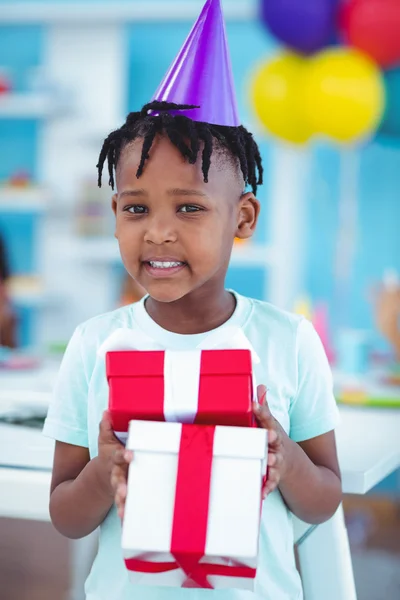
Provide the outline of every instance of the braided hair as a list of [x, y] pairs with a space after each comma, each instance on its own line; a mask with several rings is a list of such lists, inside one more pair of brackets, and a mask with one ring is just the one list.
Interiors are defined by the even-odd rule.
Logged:
[[97, 165], [98, 173], [98, 184], [101, 188], [103, 167], [106, 160], [108, 165], [109, 184], [114, 190], [114, 175], [122, 150], [130, 143], [139, 138], [143, 138], [143, 144], [140, 162], [136, 173], [137, 179], [141, 176], [153, 142], [157, 134], [166, 134], [170, 141], [190, 164], [196, 164], [202, 142], [202, 169], [204, 182], [208, 182], [208, 176], [211, 163], [211, 156], [215, 146], [220, 150], [226, 152], [239, 162], [245, 184], [250, 185], [255, 195], [263, 179], [263, 168], [259, 149], [251, 133], [242, 126], [237, 127], [214, 125], [204, 122], [197, 122], [179, 113], [179, 111], [197, 108], [197, 106], [154, 101], [143, 107], [141, 111], [129, 113], [123, 126], [109, 134], [103, 144]]

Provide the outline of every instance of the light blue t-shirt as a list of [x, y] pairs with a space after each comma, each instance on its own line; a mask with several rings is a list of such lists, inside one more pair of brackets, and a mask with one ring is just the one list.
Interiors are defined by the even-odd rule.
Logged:
[[[237, 304], [234, 314], [221, 328], [233, 325], [241, 327], [261, 360], [255, 367], [256, 381], [268, 387], [267, 400], [272, 413], [294, 441], [299, 442], [321, 435], [334, 429], [338, 422], [338, 411], [333, 394], [331, 372], [320, 340], [312, 325], [305, 319], [280, 310], [268, 303], [246, 298], [235, 293]], [[291, 516], [279, 492], [275, 490], [263, 503], [259, 559], [255, 589], [255, 593], [238, 590], [214, 590], [164, 588], [137, 586], [130, 584], [121, 549], [121, 524], [114, 507], [100, 526], [99, 550], [86, 585], [87, 600], [234, 600], [302, 600], [301, 582], [295, 566], [293, 533]], [[170, 332], [157, 325], [147, 313], [143, 301], [91, 319], [78, 327], [72, 337], [62, 362], [53, 399], [44, 428], [45, 435], [60, 441], [89, 448], [91, 457], [96, 457], [98, 450], [98, 426], [108, 402], [108, 386], [106, 381], [104, 360], [97, 355], [98, 348], [113, 331], [119, 328], [140, 329], [166, 348], [183, 350], [195, 348], [208, 334], [183, 335]]]

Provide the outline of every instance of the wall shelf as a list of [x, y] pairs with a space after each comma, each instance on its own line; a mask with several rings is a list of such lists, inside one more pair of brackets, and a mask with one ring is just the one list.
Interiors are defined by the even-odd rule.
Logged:
[[9, 280], [8, 287], [8, 293], [13, 303], [18, 307], [29, 308], [47, 307], [60, 303], [62, 299], [61, 295], [54, 290], [47, 289], [40, 277], [29, 275], [15, 275]]
[[50, 117], [58, 113], [64, 108], [63, 104], [53, 96], [49, 94], [27, 93], [4, 93], [0, 95], [0, 118], [29, 119], [34, 119]]
[[0, 215], [3, 213], [13, 213], [17, 212], [32, 213], [32, 212], [39, 213], [44, 212], [47, 208], [49, 204], [49, 195], [48, 191], [42, 188], [22, 188], [0, 187]]
[[62, 302], [62, 298], [55, 293], [44, 290], [39, 291], [26, 289], [28, 290], [19, 290], [11, 293], [10, 296], [12, 301], [16, 307], [23, 308], [39, 308], [57, 305]]

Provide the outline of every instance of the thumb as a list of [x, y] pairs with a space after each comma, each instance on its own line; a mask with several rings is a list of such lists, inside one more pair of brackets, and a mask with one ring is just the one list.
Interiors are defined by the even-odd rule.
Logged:
[[265, 385], [258, 385], [257, 392], [258, 402], [253, 404], [253, 411], [260, 426], [271, 430], [274, 426], [274, 419], [268, 405], [267, 398], [267, 389]]
[[258, 385], [257, 388], [257, 395], [258, 401], [260, 405], [267, 405], [267, 389], [265, 385]]
[[101, 435], [103, 439], [107, 439], [114, 438], [114, 434], [110, 414], [107, 410], [103, 412], [103, 413], [99, 428], [100, 435]]

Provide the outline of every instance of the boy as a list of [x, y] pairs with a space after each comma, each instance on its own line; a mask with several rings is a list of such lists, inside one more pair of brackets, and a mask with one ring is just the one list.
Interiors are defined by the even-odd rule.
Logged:
[[[54, 526], [67, 537], [83, 537], [100, 526], [100, 548], [86, 586], [87, 600], [130, 600], [137, 597], [149, 600], [200, 600], [208, 594], [216, 600], [242, 600], [254, 598], [269, 600], [299, 600], [302, 596], [300, 579], [295, 567], [290, 512], [311, 523], [320, 523], [335, 513], [342, 495], [333, 431], [338, 419], [328, 364], [318, 337], [309, 322], [266, 304], [225, 289], [224, 283], [234, 239], [249, 239], [256, 228], [260, 207], [255, 195], [262, 178], [261, 158], [256, 143], [238, 119], [219, 0], [209, 0], [152, 103], [128, 116], [125, 124], [106, 138], [98, 162], [100, 185], [103, 165], [107, 159], [110, 185], [117, 188], [111, 203], [116, 217], [116, 235], [126, 270], [148, 294], [138, 303], [95, 318], [77, 328], [66, 352], [44, 431], [56, 439], [50, 510]], [[256, 379], [269, 385], [268, 399], [265, 386], [258, 386], [259, 405], [253, 407], [260, 426], [269, 429], [268, 481], [265, 485], [256, 594], [235, 590], [213, 591], [133, 586], [129, 582], [121, 551], [121, 526], [114, 500], [122, 517], [126, 490], [126, 469], [130, 458], [115, 438], [106, 412], [108, 392], [103, 361], [96, 355], [100, 345], [117, 327], [143, 331], [164, 347], [183, 350], [196, 347], [209, 332], [231, 325], [241, 326], [261, 359]]]

